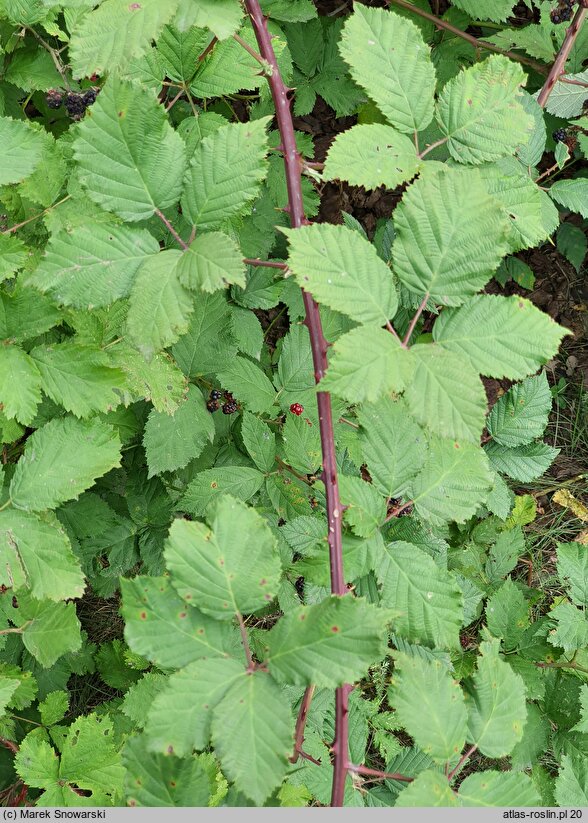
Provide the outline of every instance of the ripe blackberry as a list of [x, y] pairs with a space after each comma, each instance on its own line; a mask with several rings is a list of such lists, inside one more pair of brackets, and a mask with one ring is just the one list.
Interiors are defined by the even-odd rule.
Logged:
[[560, 16], [560, 9], [556, 9], [551, 11], [550, 16], [551, 22], [555, 24], [558, 24], [562, 22], [562, 20]]
[[238, 405], [236, 401], [232, 400], [225, 403], [222, 407], [223, 414], [228, 415], [235, 413], [238, 409]]
[[290, 412], [296, 415], [296, 416], [300, 416], [303, 413], [304, 409], [303, 405], [299, 403], [293, 403], [290, 407]]
[[74, 120], [80, 120], [86, 109], [86, 105], [84, 101], [83, 95], [71, 92], [67, 94], [65, 101], [65, 107], [69, 116]]
[[215, 401], [216, 401], [220, 400], [222, 396], [223, 396], [221, 391], [216, 389], [212, 389], [210, 393], [210, 400]]
[[567, 137], [567, 133], [565, 129], [561, 128], [555, 131], [554, 131], [552, 135], [553, 139], [556, 143], [561, 142], [565, 142]]
[[566, 7], [560, 10], [560, 21], [565, 22], [571, 20], [573, 16], [573, 9], [570, 7]]
[[83, 101], [86, 107], [90, 106], [94, 103], [97, 98], [98, 94], [100, 90], [92, 88], [87, 90], [86, 90], [83, 96]]
[[213, 413], [219, 409], [219, 404], [217, 400], [213, 399], [209, 399], [206, 405], [209, 412]]
[[49, 108], [54, 110], [58, 109], [62, 106], [63, 102], [63, 94], [59, 90], [55, 89], [50, 89], [46, 95], [46, 103]]

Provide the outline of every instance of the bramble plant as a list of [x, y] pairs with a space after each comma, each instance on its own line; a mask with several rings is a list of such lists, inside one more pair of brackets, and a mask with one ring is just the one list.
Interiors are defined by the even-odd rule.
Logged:
[[[0, 44], [2, 48], [0, 198], [5, 226], [0, 235], [0, 426], [3, 448], [0, 520], [0, 796], [6, 804], [45, 806], [351, 805], [356, 806], [584, 806], [588, 792], [588, 556], [581, 542], [559, 543], [554, 553], [555, 599], [517, 571], [537, 501], [515, 489], [543, 475], [558, 453], [543, 437], [554, 398], [543, 369], [568, 332], [524, 297], [498, 293], [510, 277], [529, 289], [534, 274], [516, 254], [556, 238], [558, 247], [578, 270], [587, 248], [584, 233], [568, 212], [588, 218], [588, 179], [573, 163], [588, 154], [586, 4], [531, 2], [537, 22], [511, 27], [512, 0], [455, 0], [442, 18], [423, 0], [372, 8], [357, 2], [347, 17], [319, 17], [311, 0], [0, 0]], [[350, 214], [340, 226], [316, 221], [324, 181], [395, 192], [395, 207], [370, 236]], [[313, 142], [291, 119], [310, 113], [318, 97], [357, 122], [334, 138], [323, 166], [313, 161]], [[116, 602], [125, 634], [95, 635], [82, 604]], [[505, 381], [503, 395], [489, 408], [483, 378]], [[103, 695], [84, 702], [79, 693], [94, 676]], [[554, 151], [555, 166], [539, 172], [546, 151]]]

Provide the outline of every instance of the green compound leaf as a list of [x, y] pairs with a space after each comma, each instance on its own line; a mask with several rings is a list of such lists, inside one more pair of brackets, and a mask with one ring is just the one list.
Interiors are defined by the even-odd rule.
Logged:
[[488, 432], [496, 442], [508, 447], [514, 447], [527, 444], [542, 435], [546, 427], [553, 400], [545, 372], [536, 376], [528, 378], [522, 382], [514, 385], [493, 407], [487, 421]]
[[459, 162], [477, 164], [513, 154], [519, 145], [527, 143], [534, 127], [533, 117], [526, 113], [521, 101], [522, 96], [520, 90], [526, 81], [526, 76], [521, 66], [501, 55], [493, 55], [482, 62], [462, 71], [445, 85], [439, 96], [437, 107], [437, 119], [442, 132], [448, 139], [448, 148], [453, 158]]
[[90, 417], [93, 413], [110, 411], [120, 405], [122, 392], [126, 384], [125, 374], [119, 369], [112, 367], [108, 354], [98, 347], [88, 346], [66, 342], [56, 345], [39, 347], [32, 350], [30, 356], [42, 378], [42, 388], [50, 398], [78, 417], [85, 418]]
[[447, 305], [459, 305], [482, 288], [486, 284], [508, 250], [507, 242], [508, 220], [496, 206], [496, 200], [489, 194], [478, 170], [435, 166], [410, 185], [395, 212], [395, 226], [397, 234], [393, 247], [393, 269], [403, 284], [412, 292], [423, 295], [427, 292], [434, 301]]
[[80, 179], [91, 199], [104, 208], [131, 222], [147, 219], [153, 215], [157, 209], [164, 210], [176, 204], [181, 193], [185, 167], [185, 147], [182, 139], [171, 127], [163, 107], [152, 92], [130, 82], [114, 78], [107, 82], [92, 109], [92, 116], [87, 118], [80, 124], [74, 144], [74, 155], [78, 165]]
[[428, 661], [395, 651], [392, 685], [388, 692], [390, 703], [403, 726], [423, 752], [438, 762], [448, 762], [461, 752], [466, 741], [467, 715], [463, 694], [459, 685], [440, 661]]
[[258, 805], [262, 805], [268, 796], [280, 783], [287, 769], [288, 759], [292, 752], [294, 725], [288, 698], [265, 672], [258, 672], [242, 677], [234, 683], [223, 699], [213, 710], [212, 739], [224, 773], [234, 782], [236, 787]]
[[529, 605], [521, 591], [509, 577], [488, 599], [486, 607], [486, 620], [488, 629], [494, 637], [498, 637], [502, 639], [507, 650], [515, 648], [523, 633], [529, 624], [529, 619], [528, 615]]
[[113, 363], [125, 372], [129, 389], [134, 396], [142, 397], [151, 402], [156, 410], [171, 414], [176, 410], [186, 393], [187, 380], [173, 360], [167, 353], [156, 354], [151, 361], [147, 362], [139, 351], [133, 348], [124, 341], [109, 349], [111, 359]]
[[129, 336], [142, 352], [150, 360], [154, 353], [176, 342], [180, 336], [188, 331], [190, 316], [194, 308], [194, 298], [182, 285], [179, 278], [179, 268], [182, 258], [182, 253], [174, 249], [168, 249], [147, 259], [137, 274], [131, 294], [127, 320]]
[[0, 282], [10, 278], [12, 274], [21, 268], [25, 263], [27, 256], [27, 252], [26, 247], [20, 239], [13, 235], [0, 235]]
[[16, 604], [17, 608], [5, 608], [8, 618], [20, 629], [23, 643], [27, 651], [45, 668], [49, 668], [66, 653], [77, 651], [81, 646], [80, 624], [77, 617], [74, 603], [53, 602], [46, 600], [37, 600], [22, 592], [18, 597]]
[[39, 516], [14, 510], [7, 510], [0, 513], [0, 550], [3, 560], [0, 573], [0, 584], [18, 590], [26, 588], [39, 600], [49, 599], [58, 600], [81, 597], [85, 587], [84, 577], [78, 560], [74, 555], [69, 539], [54, 515]]
[[386, 330], [364, 326], [360, 326], [341, 336], [335, 343], [327, 372], [321, 383], [321, 390], [328, 391], [350, 402], [375, 402], [383, 395], [392, 392], [401, 392], [405, 387], [405, 381], [412, 379], [412, 370], [409, 354], [392, 334]]
[[539, 441], [513, 448], [508, 448], [497, 443], [489, 442], [485, 447], [485, 451], [494, 469], [520, 482], [526, 483], [541, 477], [561, 451]]
[[518, 296], [506, 297], [491, 295], [480, 295], [470, 300], [460, 309], [443, 311], [433, 327], [433, 339], [444, 347], [470, 360], [477, 371], [484, 375], [497, 378], [522, 379], [533, 373], [555, 355], [564, 336], [570, 332], [554, 322], [552, 318], [534, 306], [530, 301]]
[[235, 284], [244, 288], [246, 284], [246, 268], [243, 262], [241, 252], [236, 243], [228, 236], [221, 232], [210, 232], [196, 237], [177, 265], [180, 282], [188, 289], [198, 291], [213, 292], [230, 284]]
[[252, 509], [229, 495], [224, 495], [217, 502], [212, 515], [212, 532], [202, 523], [176, 520], [172, 525], [165, 549], [166, 565], [172, 575], [172, 583], [184, 600], [191, 601], [205, 612], [220, 620], [231, 620], [236, 612], [247, 613], [266, 605], [276, 596], [281, 572], [281, 564], [276, 545], [276, 540], [264, 519]]
[[588, 219], [588, 180], [580, 178], [559, 181], [552, 185], [548, 193], [567, 210], [580, 213], [583, 217]]
[[381, 589], [382, 603], [401, 612], [393, 621], [393, 631], [410, 641], [445, 648], [459, 648], [459, 633], [463, 618], [463, 602], [462, 593], [456, 580], [450, 573], [438, 566], [426, 552], [413, 544], [398, 540], [387, 545], [376, 572]]
[[150, 708], [145, 729], [149, 749], [157, 753], [182, 757], [191, 753], [193, 749], [202, 750], [209, 744], [213, 709], [233, 684], [246, 677], [244, 665], [230, 658], [200, 659], [170, 677], [164, 689], [155, 698]]
[[[44, 790], [42, 794], [36, 801], [36, 805], [41, 807], [60, 806], [81, 806], [112, 805], [122, 790], [124, 771], [120, 753], [116, 750], [112, 720], [107, 716], [98, 717], [95, 713], [79, 718], [69, 727], [61, 748], [61, 756], [42, 738], [33, 731], [24, 739], [15, 760], [15, 767], [19, 775], [27, 785]], [[90, 796], [81, 795], [76, 789], [89, 792]]]
[[179, 668], [201, 658], [225, 657], [230, 644], [231, 633], [227, 626], [203, 614], [180, 598], [167, 576], [159, 578], [143, 576], [130, 580], [121, 579], [122, 603], [122, 613], [125, 620], [125, 638], [131, 649], [163, 668]]
[[468, 708], [468, 741], [477, 745], [478, 749], [485, 755], [492, 758], [503, 757], [509, 754], [517, 742], [522, 738], [526, 715], [526, 693], [523, 680], [499, 655], [500, 640], [484, 640], [480, 645], [480, 652], [471, 690], [465, 695]]
[[230, 365], [217, 372], [217, 377], [224, 388], [232, 393], [237, 400], [244, 403], [251, 411], [262, 413], [270, 410], [276, 398], [276, 392], [269, 379], [259, 366], [244, 357], [236, 356]]
[[420, 473], [412, 483], [412, 495], [415, 507], [420, 516], [434, 524], [441, 525], [453, 520], [459, 523], [464, 522], [475, 513], [479, 505], [484, 502], [493, 484], [493, 480], [487, 456], [479, 446], [472, 443], [453, 441], [443, 438], [435, 438], [431, 443], [426, 461]]
[[317, 425], [308, 418], [302, 417], [289, 413], [282, 430], [283, 454], [288, 464], [298, 471], [307, 474], [312, 474], [321, 466], [322, 460], [320, 434]]
[[69, 706], [69, 696], [67, 692], [61, 691], [54, 691], [49, 693], [45, 699], [39, 703], [39, 710], [43, 725], [48, 726], [54, 725], [62, 720], [68, 712]]
[[143, 439], [149, 471], [149, 477], [186, 466], [191, 460], [199, 456], [207, 444], [214, 439], [215, 429], [214, 422], [211, 415], [207, 410], [201, 392], [191, 384], [186, 398], [172, 415], [152, 410], [147, 421]]
[[267, 635], [269, 673], [280, 682], [295, 685], [310, 685], [332, 688], [357, 679], [364, 675], [370, 665], [380, 660], [385, 650], [386, 628], [386, 614], [365, 600], [346, 596], [331, 595], [317, 605], [300, 607], [286, 614]]
[[459, 807], [459, 802], [446, 777], [441, 772], [426, 770], [417, 775], [411, 783], [401, 791], [394, 805], [398, 807], [445, 807]]
[[0, 117], [0, 139], [3, 149], [0, 164], [0, 185], [6, 185], [18, 183], [33, 173], [36, 167], [40, 163], [47, 144], [47, 136], [45, 132], [34, 128], [28, 122], [13, 120], [8, 117]]
[[249, 412], [244, 412], [241, 425], [241, 433], [245, 447], [258, 468], [262, 472], [269, 472], [274, 467], [276, 452], [276, 440], [275, 435], [271, 430], [267, 424]]
[[420, 470], [424, 464], [427, 447], [424, 432], [410, 415], [404, 403], [387, 398], [383, 398], [376, 404], [363, 405], [357, 412], [361, 427], [360, 434], [360, 442], [364, 458], [375, 486], [388, 498], [401, 496], [407, 492], [409, 482]]
[[458, 797], [464, 807], [526, 807], [541, 806], [541, 801], [538, 792], [530, 777], [523, 773], [491, 771], [488, 770], [469, 775], [460, 785]]
[[186, 31], [193, 26], [210, 29], [219, 40], [227, 39], [239, 29], [243, 14], [238, 0], [200, 0], [196, 5], [190, 0], [180, 0], [175, 22], [180, 31]]
[[123, 764], [125, 768], [125, 795], [128, 805], [134, 807], [207, 807], [211, 791], [210, 779], [203, 766], [195, 757], [182, 759], [154, 754], [147, 750], [145, 735], [128, 738], [122, 752]]
[[584, 758], [567, 754], [563, 754], [562, 760], [558, 776], [555, 785], [555, 796], [558, 806], [564, 807], [583, 808], [588, 804], [588, 766]]
[[406, 388], [405, 397], [410, 412], [419, 423], [441, 436], [467, 440], [478, 443], [483, 429], [486, 415], [487, 401], [484, 387], [478, 375], [463, 362], [461, 358], [435, 345], [417, 345], [411, 348], [410, 355], [414, 363], [414, 371]]
[[372, 536], [383, 523], [386, 516], [386, 501], [371, 483], [367, 483], [358, 477], [339, 475], [339, 483], [341, 502], [346, 508], [344, 516], [346, 522], [358, 536], [367, 538]]
[[248, 501], [261, 487], [265, 478], [261, 472], [247, 466], [219, 466], [198, 473], [188, 486], [181, 502], [182, 510], [197, 516], [203, 515], [211, 501], [220, 495], [229, 494], [241, 500]]
[[170, 21], [177, 10], [178, 0], [141, 0], [141, 3], [130, 3], [125, 0], [106, 0], [98, 8], [83, 15], [72, 33], [70, 44], [70, 56], [74, 77], [78, 78], [94, 74], [103, 75], [127, 64], [131, 58], [139, 56], [149, 49], [152, 40], [158, 36], [164, 25]]
[[268, 150], [268, 141], [266, 131], [270, 118], [266, 117], [246, 123], [234, 123], [223, 126], [201, 141], [197, 146], [187, 171], [182, 199], [182, 210], [187, 219], [201, 230], [217, 229], [231, 218], [240, 214], [246, 209], [249, 202], [257, 196], [260, 186], [266, 175], [268, 166], [265, 158]]
[[48, 298], [31, 288], [21, 288], [17, 285], [11, 293], [0, 292], [0, 340], [7, 342], [22, 342], [41, 334], [60, 322], [61, 314]]
[[411, 133], [422, 130], [431, 122], [433, 115], [433, 101], [436, 84], [435, 70], [431, 61], [429, 47], [424, 43], [421, 32], [414, 23], [389, 11], [367, 8], [359, 4], [344, 26], [340, 46], [341, 54], [350, 67], [351, 76], [368, 94], [388, 120], [402, 132]]
[[413, 140], [389, 126], [378, 124], [356, 125], [337, 136], [329, 149], [323, 175], [326, 180], [344, 180], [353, 185], [361, 185], [370, 190], [383, 185], [391, 190], [415, 176], [420, 166]]
[[51, 238], [44, 258], [27, 282], [51, 296], [56, 302], [82, 309], [105, 306], [129, 294], [137, 271], [148, 256], [156, 254], [160, 246], [149, 232], [128, 227], [94, 223], [75, 227], [71, 231], [59, 233]]
[[571, 599], [577, 606], [588, 606], [588, 552], [578, 541], [566, 544], [557, 543], [557, 568], [561, 582], [568, 586]]
[[10, 487], [10, 497], [17, 508], [32, 511], [41, 511], [53, 508], [62, 503], [75, 498], [93, 484], [94, 480], [120, 464], [120, 441], [112, 427], [96, 420], [84, 422], [71, 417], [55, 418], [36, 431], [28, 438], [23, 455], [17, 464]]
[[318, 302], [343, 313], [362, 324], [383, 325], [396, 314], [398, 302], [391, 272], [372, 245], [357, 232], [342, 226], [316, 224], [296, 229], [283, 230], [289, 241], [289, 266], [301, 287], [311, 292]]
[[0, 346], [0, 398], [2, 398], [3, 413], [10, 419], [15, 418], [25, 426], [33, 420], [38, 405], [41, 399], [42, 379], [35, 363], [21, 348], [14, 346]]
[[[514, 0], [487, 0], [482, 9], [476, 0], [454, 0], [454, 5], [467, 13], [469, 17], [475, 20], [482, 19], [497, 22], [505, 21], [512, 11], [514, 4]], [[515, 804], [504, 804], [507, 805], [517, 805]], [[479, 16], [482, 11], [482, 17]]]
[[577, 608], [568, 602], [562, 602], [550, 611], [550, 618], [554, 623], [555, 628], [550, 631], [547, 641], [554, 646], [560, 646], [568, 654], [584, 648], [588, 643], [588, 621], [584, 611]]

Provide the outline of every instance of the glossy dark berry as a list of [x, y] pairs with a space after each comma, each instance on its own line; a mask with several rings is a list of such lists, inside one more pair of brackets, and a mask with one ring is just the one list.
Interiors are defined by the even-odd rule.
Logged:
[[554, 131], [552, 135], [553, 139], [556, 143], [559, 142], [563, 142], [566, 140], [567, 136], [565, 129], [559, 129], [555, 131]]
[[54, 110], [58, 109], [62, 106], [63, 100], [63, 94], [58, 90], [54, 89], [50, 89], [46, 95], [46, 103], [49, 108]]
[[209, 399], [207, 402], [207, 408], [209, 412], [213, 413], [219, 409], [219, 404], [217, 400], [213, 399]]
[[223, 414], [230, 415], [234, 413], [238, 410], [238, 404], [233, 400], [225, 403], [222, 407]]
[[80, 120], [86, 109], [86, 105], [84, 101], [83, 95], [77, 93], [69, 92], [65, 99], [65, 107], [69, 116], [75, 120]]
[[220, 400], [223, 396], [221, 391], [220, 390], [212, 389], [210, 393], [210, 399], [216, 401]]
[[234, 400], [233, 395], [232, 393], [228, 391], [224, 391], [223, 394], [224, 399], [229, 402], [231, 402]]
[[550, 16], [551, 22], [555, 24], [559, 24], [561, 21], [559, 10], [555, 10], [551, 12]]
[[97, 98], [100, 89], [92, 89], [85, 90], [83, 97], [83, 101], [86, 107], [90, 106], [94, 103]]
[[562, 22], [564, 22], [572, 19], [573, 14], [573, 10], [570, 6], [560, 10], [560, 18]]
[[304, 409], [303, 405], [299, 403], [295, 403], [291, 404], [290, 409], [291, 413], [295, 414], [295, 415], [299, 416], [303, 413]]

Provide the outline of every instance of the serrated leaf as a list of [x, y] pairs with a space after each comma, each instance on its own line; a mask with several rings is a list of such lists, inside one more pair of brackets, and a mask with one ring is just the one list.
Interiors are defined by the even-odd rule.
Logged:
[[13, 510], [7, 510], [0, 513], [0, 549], [3, 561], [0, 583], [16, 590], [27, 587], [38, 600], [58, 600], [81, 597], [85, 587], [85, 580], [78, 560], [74, 555], [69, 539], [53, 515], [41, 516]]
[[493, 407], [486, 424], [489, 433], [495, 441], [505, 446], [514, 447], [527, 444], [543, 434], [546, 427], [553, 400], [545, 372], [514, 385]]
[[400, 721], [422, 751], [438, 762], [449, 761], [461, 752], [465, 743], [467, 727], [467, 716], [463, 694], [460, 687], [440, 661], [430, 662], [395, 651], [392, 686], [389, 690], [389, 698]]
[[489, 758], [503, 757], [509, 754], [514, 746], [522, 737], [526, 716], [525, 689], [523, 681], [499, 655], [499, 640], [486, 640], [481, 643], [476, 672], [473, 677], [473, 687], [466, 695], [468, 710], [468, 741], [476, 744], [479, 750]]
[[557, 117], [565, 119], [575, 118], [583, 113], [583, 105], [586, 97], [584, 84], [588, 82], [588, 69], [583, 71], [574, 73], [566, 73], [565, 80], [558, 80], [553, 87], [545, 106], [546, 110]]
[[0, 291], [0, 340], [7, 342], [22, 342], [41, 334], [60, 322], [61, 314], [48, 298], [31, 288], [22, 288], [18, 286], [10, 293]]
[[149, 477], [184, 467], [193, 459], [199, 456], [208, 442], [213, 442], [215, 431], [215, 426], [211, 415], [207, 410], [201, 392], [191, 384], [186, 398], [172, 415], [152, 410], [147, 421], [143, 439], [149, 471]]
[[325, 224], [315, 224], [296, 229], [284, 230], [289, 240], [289, 266], [301, 287], [311, 292], [317, 301], [347, 315], [359, 323], [383, 325], [396, 313], [398, 302], [391, 273], [388, 267], [381, 259], [372, 245], [356, 232], [345, 227]]
[[588, 179], [578, 178], [562, 180], [555, 183], [549, 188], [549, 195], [566, 209], [570, 211], [580, 213], [583, 217], [588, 219]]
[[557, 234], [557, 249], [574, 267], [578, 274], [588, 251], [588, 239], [584, 231], [570, 222], [565, 222], [560, 225]]
[[[78, 165], [80, 179], [90, 198], [104, 208], [131, 222], [149, 218], [158, 210], [164, 210], [176, 204], [180, 197], [185, 166], [185, 150], [183, 141], [170, 125], [164, 109], [150, 90], [142, 88], [130, 82], [112, 78], [105, 85], [92, 109], [92, 116], [85, 119], [79, 126], [74, 144], [74, 155]], [[154, 0], [157, 7], [161, 6], [160, 0]], [[96, 13], [104, 9], [103, 4]]]
[[95, 420], [84, 422], [68, 416], [54, 419], [36, 431], [28, 438], [23, 455], [17, 464], [10, 487], [10, 497], [17, 508], [33, 511], [41, 511], [52, 508], [68, 500], [73, 499], [92, 485], [94, 480], [120, 464], [120, 441], [110, 426]]
[[496, 160], [501, 157], [513, 154], [518, 146], [528, 141], [534, 124], [533, 118], [527, 114], [520, 100], [520, 88], [526, 83], [526, 76], [521, 66], [501, 55], [492, 55], [484, 61], [462, 71], [445, 85], [439, 96], [437, 107], [437, 119], [442, 132], [448, 139], [448, 148], [453, 158], [461, 163], [479, 163]]
[[346, 507], [344, 516], [345, 520], [351, 527], [355, 534], [361, 537], [367, 538], [372, 536], [384, 521], [386, 516], [386, 499], [370, 484], [357, 477], [339, 475], [339, 481], [340, 497], [342, 504]]
[[255, 463], [258, 469], [262, 472], [270, 472], [274, 465], [276, 452], [275, 436], [267, 424], [254, 415], [248, 412], [244, 412], [242, 418], [241, 429], [241, 433], [245, 447]]
[[496, 207], [496, 200], [489, 195], [478, 170], [438, 166], [423, 175], [410, 185], [395, 212], [394, 220], [397, 234], [393, 247], [393, 268], [401, 282], [412, 292], [423, 295], [427, 292], [434, 301], [447, 305], [459, 305], [485, 285], [507, 251], [507, 218]]
[[202, 764], [195, 758], [182, 759], [167, 757], [150, 753], [147, 749], [145, 735], [128, 738], [122, 751], [123, 763], [125, 770], [125, 794], [128, 804], [133, 807], [206, 807], [211, 793], [211, 781]]
[[497, 443], [489, 442], [485, 447], [485, 451], [494, 469], [520, 482], [527, 483], [540, 477], [550, 466], [560, 451], [541, 441], [537, 441], [526, 445], [519, 446], [515, 448], [508, 448]]
[[156, 354], [150, 362], [146, 361], [140, 352], [123, 342], [109, 349], [112, 362], [125, 372], [129, 389], [133, 393], [151, 402], [156, 410], [170, 414], [175, 411], [186, 394], [187, 384], [186, 378], [169, 355], [165, 353]]
[[412, 481], [411, 488], [416, 510], [423, 519], [437, 525], [453, 520], [457, 522], [464, 522], [475, 513], [478, 507], [485, 499], [492, 485], [492, 477], [487, 457], [482, 449], [473, 443], [452, 441], [444, 438], [435, 438], [430, 446], [426, 461], [419, 475]]
[[414, 370], [406, 388], [405, 395], [409, 411], [418, 422], [441, 436], [465, 440], [478, 443], [484, 426], [487, 404], [485, 391], [479, 376], [464, 364], [459, 357], [434, 345], [416, 344], [410, 350]]
[[223, 292], [217, 292], [211, 295], [204, 293], [196, 300], [187, 331], [173, 347], [172, 352], [175, 360], [184, 373], [191, 378], [204, 374], [214, 373], [226, 364], [230, 364], [237, 353], [237, 347], [230, 329], [230, 310]]
[[518, 558], [524, 554], [525, 550], [525, 541], [521, 526], [517, 525], [506, 531], [501, 532], [494, 545], [490, 548], [488, 557], [485, 567], [485, 572], [491, 584], [496, 584], [514, 569], [518, 562]]
[[179, 278], [179, 266], [182, 259], [182, 252], [172, 249], [168, 249], [147, 259], [138, 272], [130, 297], [127, 325], [130, 337], [148, 359], [156, 352], [176, 342], [180, 336], [188, 330], [190, 315], [194, 308], [194, 298], [182, 285]]
[[24, 425], [32, 421], [41, 398], [42, 380], [34, 361], [21, 348], [14, 346], [0, 346], [0, 398], [3, 413], [10, 419], [15, 418]]
[[242, 287], [246, 285], [245, 273], [246, 269], [242, 259], [242, 255], [236, 243], [228, 236], [221, 232], [211, 232], [204, 234], [198, 235], [183, 255], [178, 265], [178, 273], [180, 281], [186, 288], [197, 291], [213, 292], [230, 284], [235, 284]]
[[588, 684], [584, 683], [581, 687], [580, 693], [581, 713], [581, 719], [570, 731], [576, 731], [584, 733], [588, 732]]
[[266, 129], [269, 121], [267, 117], [245, 123], [233, 123], [221, 127], [200, 142], [197, 146], [187, 171], [182, 199], [182, 211], [190, 222], [202, 230], [216, 229], [230, 219], [242, 213], [253, 198], [258, 194], [260, 186], [267, 172], [265, 158], [268, 148]]
[[557, 543], [557, 567], [560, 580], [568, 587], [571, 599], [577, 606], [588, 606], [588, 549], [579, 542], [572, 542], [567, 544]]
[[36, 600], [24, 592], [18, 596], [17, 606], [8, 613], [9, 618], [21, 629], [21, 637], [26, 650], [45, 668], [51, 667], [60, 658], [69, 652], [75, 652], [81, 647], [82, 641], [79, 622], [74, 603], [52, 602], [48, 600]]
[[[455, 0], [454, 5], [467, 13], [474, 20], [481, 19], [499, 22], [505, 21], [510, 14], [515, 4], [513, 0], [488, 0], [482, 10], [475, 0]], [[482, 17], [478, 16], [480, 11], [482, 11]]]
[[520, 379], [532, 374], [556, 354], [562, 338], [569, 332], [533, 305], [530, 301], [518, 296], [504, 297], [493, 295], [480, 295], [473, 298], [458, 310], [443, 310], [432, 331], [434, 340], [446, 348], [470, 360], [476, 370], [485, 375], [497, 378]]
[[384, 398], [376, 404], [364, 405], [358, 410], [358, 418], [361, 425], [360, 440], [362, 451], [374, 484], [388, 498], [400, 496], [406, 492], [409, 482], [421, 469], [425, 460], [427, 447], [423, 430], [409, 414], [404, 403]]
[[2, 674], [0, 677], [0, 718], [4, 717], [7, 708], [10, 704], [12, 697], [20, 685], [20, 681], [16, 679], [7, 677]]
[[229, 494], [241, 500], [248, 501], [261, 487], [265, 478], [263, 474], [256, 469], [245, 466], [217, 466], [217, 467], [199, 472], [189, 484], [181, 502], [182, 509], [191, 514], [198, 516], [203, 515], [211, 501], [219, 495]]
[[287, 463], [300, 472], [307, 474], [313, 474], [322, 465], [322, 455], [319, 429], [316, 423], [305, 417], [299, 417], [289, 413], [282, 431], [283, 451]]
[[58, 233], [51, 238], [44, 258], [28, 281], [37, 288], [50, 295], [57, 302], [83, 309], [105, 306], [129, 294], [137, 271], [148, 256], [156, 254], [159, 250], [158, 242], [146, 231], [128, 227], [94, 223], [74, 227], [71, 231]]
[[45, 699], [39, 703], [39, 709], [41, 717], [41, 721], [44, 726], [51, 726], [61, 721], [65, 716], [69, 707], [69, 697], [67, 692], [63, 691], [54, 691], [49, 693]]
[[548, 642], [555, 646], [563, 648], [566, 653], [571, 653], [588, 646], [588, 621], [585, 611], [577, 608], [569, 602], [562, 602], [550, 611], [550, 617], [554, 622], [555, 628], [551, 630], [548, 636]]
[[382, 124], [355, 125], [337, 136], [331, 145], [327, 156], [323, 177], [327, 180], [344, 180], [353, 185], [361, 185], [370, 190], [383, 185], [392, 190], [417, 174], [419, 164], [414, 143], [412, 139], [390, 127]]
[[212, 531], [201, 523], [177, 520], [173, 523], [166, 543], [165, 554], [167, 567], [172, 574], [172, 581], [179, 594], [188, 601], [193, 601], [203, 611], [219, 620], [231, 620], [236, 612], [247, 613], [260, 608], [272, 600], [277, 592], [281, 571], [281, 565], [274, 536], [262, 517], [243, 503], [228, 495], [223, 495], [216, 504], [212, 518]]
[[268, 661], [270, 673], [280, 682], [296, 685], [310, 685], [332, 688], [359, 678], [365, 674], [369, 665], [380, 660], [385, 648], [386, 621], [382, 611], [362, 599], [331, 595], [317, 605], [301, 607], [286, 614], [267, 635]]
[[27, 250], [22, 241], [13, 234], [9, 235], [0, 234], [0, 282], [9, 278], [24, 265], [27, 257]]
[[193, 26], [210, 29], [219, 40], [227, 39], [239, 29], [243, 12], [237, 0], [199, 0], [198, 4], [194, 4], [191, 0], [180, 0], [175, 22], [182, 32]]
[[444, 648], [457, 648], [459, 644], [459, 632], [462, 622], [463, 610], [461, 589], [450, 573], [439, 567], [431, 557], [415, 545], [402, 541], [396, 541], [386, 545], [386, 550], [375, 571], [381, 588], [382, 603], [400, 612], [393, 621], [393, 631], [411, 641]]
[[150, 708], [145, 729], [149, 750], [157, 753], [182, 757], [189, 755], [193, 749], [202, 750], [209, 744], [212, 710], [234, 683], [246, 677], [244, 664], [228, 658], [215, 658], [195, 661], [171, 676], [165, 687], [155, 698]]
[[588, 767], [584, 759], [564, 754], [558, 776], [555, 785], [555, 796], [558, 806], [565, 807], [582, 808], [588, 806]]
[[430, 808], [438, 806], [449, 807], [456, 807], [460, 805], [445, 776], [439, 772], [427, 770], [417, 775], [411, 783], [401, 791], [395, 803], [395, 807], [425, 807]]
[[143, 0], [139, 3], [129, 3], [125, 0], [106, 0], [99, 7], [81, 17], [71, 36], [70, 47], [70, 56], [74, 77], [78, 78], [94, 74], [102, 75], [125, 65], [131, 58], [139, 56], [149, 48], [152, 40], [156, 39], [164, 25], [171, 20], [178, 6], [178, 0]]
[[46, 133], [31, 126], [28, 122], [15, 120], [8, 117], [0, 117], [0, 140], [3, 147], [2, 158], [0, 165], [0, 185], [6, 185], [19, 183], [31, 174], [41, 161], [48, 139]]
[[407, 380], [412, 379], [412, 369], [408, 353], [392, 335], [386, 330], [360, 326], [343, 335], [335, 342], [333, 352], [329, 360], [329, 367], [325, 376], [321, 382], [321, 390], [329, 391], [351, 402], [375, 402], [383, 395], [392, 392], [401, 392], [405, 387]]
[[503, 584], [488, 600], [486, 606], [486, 618], [487, 626], [492, 635], [502, 639], [507, 650], [515, 647], [529, 624], [529, 606], [522, 593], [509, 577]]
[[[433, 115], [433, 100], [436, 83], [435, 71], [426, 45], [418, 28], [414, 23], [390, 11], [369, 8], [358, 5], [344, 26], [339, 50], [350, 67], [351, 76], [369, 95], [389, 121], [397, 128], [406, 133], [423, 130], [430, 122]], [[391, 49], [389, 43], [395, 43]]]
[[113, 368], [107, 353], [97, 347], [80, 345], [75, 343], [66, 342], [52, 346], [37, 347], [31, 351], [30, 356], [42, 378], [42, 388], [50, 398], [78, 417], [86, 418], [97, 412], [106, 412], [115, 408], [120, 404], [122, 391], [126, 384], [124, 372], [117, 368]]
[[244, 794], [260, 806], [281, 781], [286, 771], [293, 740], [293, 720], [288, 699], [267, 674], [258, 671], [237, 681], [213, 711], [212, 736], [215, 750], [220, 760], [223, 771]]
[[259, 366], [244, 357], [236, 356], [231, 365], [217, 372], [217, 377], [224, 388], [232, 393], [238, 402], [243, 402], [251, 411], [260, 413], [269, 411], [274, 403], [276, 396], [275, 391], [269, 379]]
[[171, 584], [169, 577], [142, 577], [121, 580], [122, 602], [122, 613], [125, 620], [125, 639], [132, 649], [162, 668], [179, 668], [201, 658], [225, 657], [230, 646], [230, 633], [225, 625], [207, 616], [181, 599]]
[[460, 786], [458, 797], [463, 807], [532, 807], [541, 805], [541, 799], [530, 777], [523, 773], [485, 770], [468, 776]]

